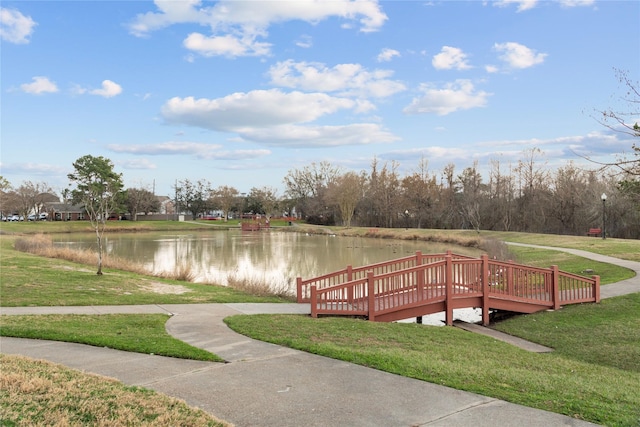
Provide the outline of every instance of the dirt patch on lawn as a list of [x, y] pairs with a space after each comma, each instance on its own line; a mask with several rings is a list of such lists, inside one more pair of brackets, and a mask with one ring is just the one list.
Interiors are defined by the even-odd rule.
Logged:
[[145, 285], [140, 286], [141, 289], [159, 294], [168, 294], [179, 295], [187, 293], [192, 290], [180, 285], [173, 285], [157, 282], [152, 282], [151, 284]]

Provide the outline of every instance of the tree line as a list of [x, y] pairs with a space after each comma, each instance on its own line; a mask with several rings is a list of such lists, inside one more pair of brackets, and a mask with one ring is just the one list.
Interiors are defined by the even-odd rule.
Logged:
[[505, 166], [492, 160], [487, 178], [482, 176], [476, 163], [457, 172], [454, 165], [447, 165], [440, 174], [429, 172], [426, 158], [421, 159], [413, 172], [403, 176], [398, 173], [399, 163], [391, 161], [382, 164], [374, 159], [368, 172], [345, 172], [324, 162], [290, 171], [285, 179], [287, 193], [295, 202], [296, 209], [307, 221], [318, 224], [351, 226], [491, 230], [583, 235], [591, 228], [606, 228], [608, 235], [626, 238], [640, 238], [640, 194], [627, 184], [637, 181], [640, 170], [636, 170], [636, 176], [628, 174], [623, 179], [597, 170], [587, 170], [570, 163], [554, 171], [546, 169], [542, 151], [534, 149], [525, 152], [518, 164]]
[[[452, 163], [438, 173], [428, 170], [428, 158], [419, 159], [413, 171], [402, 176], [399, 172], [400, 163], [393, 161], [383, 163], [374, 158], [368, 171], [346, 171], [327, 162], [312, 163], [301, 168], [291, 169], [283, 179], [285, 194], [281, 197], [272, 187], [252, 188], [248, 194], [241, 193], [234, 187], [225, 185], [214, 188], [208, 180], [191, 181], [186, 179], [175, 182], [172, 213], [186, 213], [194, 219], [217, 212], [224, 218], [246, 214], [261, 214], [268, 217], [296, 216], [312, 224], [353, 226], [491, 230], [583, 235], [591, 228], [606, 228], [609, 237], [640, 238], [640, 153], [636, 147], [635, 167], [627, 167], [623, 174], [604, 173], [601, 169], [583, 169], [571, 162], [553, 171], [547, 169], [543, 151], [536, 149], [526, 150], [517, 164], [504, 165], [496, 160], [490, 162], [488, 174], [482, 175], [477, 162], [459, 171]], [[139, 213], [156, 213], [160, 207], [158, 199], [150, 190], [142, 188], [123, 188], [121, 175], [115, 173], [109, 159], [85, 156], [74, 163], [77, 172], [68, 176], [77, 187], [62, 191], [61, 200], [92, 208], [109, 188], [111, 204], [99, 212], [94, 212], [88, 217], [106, 217], [126, 214], [135, 220]], [[45, 212], [45, 204], [57, 198], [46, 184], [26, 182], [13, 190], [5, 179], [0, 179], [2, 186], [0, 193], [3, 212], [18, 212], [24, 214]], [[78, 173], [78, 167], [91, 168], [96, 158], [107, 165], [102, 170]], [[100, 175], [107, 174], [84, 184], [78, 182], [79, 177]]]

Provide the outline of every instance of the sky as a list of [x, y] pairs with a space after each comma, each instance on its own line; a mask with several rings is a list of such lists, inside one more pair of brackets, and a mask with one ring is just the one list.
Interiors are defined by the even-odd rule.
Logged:
[[446, 165], [453, 164], [457, 173], [476, 164], [484, 174], [495, 160], [507, 171], [533, 149], [541, 149], [540, 165], [552, 169], [571, 163], [593, 167], [584, 157], [606, 162], [630, 150], [633, 142], [627, 135], [608, 129], [598, 122], [598, 110], [630, 111], [615, 70], [622, 70], [636, 83], [640, 77], [640, 1], [561, 0], [557, 1], [524, 0], [468, 1], [282, 0], [30, 1], [1, 1], [0, 6], [0, 174], [16, 187], [25, 182], [44, 182], [58, 192], [67, 187], [73, 161], [87, 154], [111, 159], [127, 187], [146, 188], [160, 195], [172, 196], [177, 180], [208, 180], [213, 187], [230, 186], [246, 194], [253, 188], [271, 187], [284, 196], [283, 178], [290, 172], [324, 161], [345, 171], [370, 171], [374, 158], [380, 165], [396, 163], [401, 176], [415, 172], [422, 160], [437, 177]]

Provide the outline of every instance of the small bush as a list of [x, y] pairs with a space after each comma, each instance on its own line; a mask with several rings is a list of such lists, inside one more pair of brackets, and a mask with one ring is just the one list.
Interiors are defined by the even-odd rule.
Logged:
[[167, 279], [189, 282], [193, 282], [196, 278], [196, 274], [190, 264], [186, 262], [182, 262], [176, 266], [174, 272], [163, 272], [157, 276]]
[[[55, 246], [51, 238], [41, 234], [38, 235], [16, 239], [14, 246], [16, 250], [33, 254], [49, 258], [63, 259], [69, 261], [88, 265], [97, 264], [97, 253], [92, 251], [82, 250], [76, 250], [68, 248]], [[143, 266], [125, 259], [114, 257], [104, 253], [103, 256], [103, 267], [128, 271], [143, 274], [149, 274], [149, 271]]]
[[240, 278], [235, 275], [229, 275], [227, 278], [227, 282], [229, 287], [254, 296], [274, 296], [282, 298], [286, 300], [294, 301], [296, 296], [292, 294], [288, 285], [291, 281], [284, 280], [278, 284], [269, 284], [266, 280], [257, 278]]

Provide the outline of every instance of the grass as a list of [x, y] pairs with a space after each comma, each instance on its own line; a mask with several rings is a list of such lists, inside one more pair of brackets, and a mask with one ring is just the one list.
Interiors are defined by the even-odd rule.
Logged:
[[526, 247], [510, 247], [510, 251], [514, 253], [519, 263], [541, 267], [548, 267], [552, 265], [558, 265], [561, 270], [572, 273], [586, 276], [599, 275], [601, 279], [601, 286], [634, 277], [635, 273], [631, 270], [611, 264], [603, 263], [580, 257], [564, 252]]
[[170, 316], [162, 314], [148, 314], [142, 315], [108, 314], [99, 316], [93, 315], [20, 315], [2, 316], [1, 325], [2, 329], [1, 336], [43, 339], [78, 343], [121, 350], [178, 358], [218, 362], [223, 362], [223, 359], [207, 351], [189, 345], [169, 335], [165, 329], [165, 324]]
[[[640, 240], [609, 238], [605, 239], [582, 236], [577, 236], [531, 233], [487, 231], [459, 230], [411, 229], [389, 229], [358, 227], [321, 227], [309, 225], [302, 225], [286, 229], [290, 231], [302, 230], [311, 233], [326, 233], [328, 229], [333, 233], [340, 236], [354, 236], [393, 239], [418, 240], [448, 243], [464, 246], [481, 247], [489, 240], [494, 240], [564, 248], [579, 249], [633, 261], [640, 261]], [[513, 247], [508, 247], [511, 252]]]
[[[606, 300], [598, 305], [569, 306], [559, 311], [517, 317], [499, 324], [506, 332], [555, 348], [551, 354], [532, 354], [486, 337], [475, 335], [453, 328], [440, 328], [407, 324], [385, 324], [346, 319], [311, 319], [305, 316], [277, 315], [235, 316], [226, 320], [230, 326], [252, 337], [416, 378], [612, 426], [640, 426], [640, 314], [638, 294]], [[274, 297], [254, 297], [226, 287], [194, 284], [117, 270], [105, 270], [105, 276], [97, 276], [93, 265], [41, 257], [16, 251], [12, 247], [16, 236], [0, 235], [1, 305], [8, 306], [131, 304], [283, 301]], [[339, 235], [366, 235], [370, 237], [433, 240], [479, 246], [486, 239], [500, 239], [548, 246], [571, 247], [638, 261], [640, 257], [640, 242], [615, 239], [598, 239], [582, 237], [463, 231], [346, 229], [334, 227], [332, 231]], [[519, 262], [540, 266], [559, 265], [562, 270], [580, 273], [589, 269], [600, 275], [603, 284], [631, 277], [631, 271], [551, 250], [508, 247]], [[152, 333], [144, 332], [139, 339], [127, 335], [141, 319], [127, 315], [119, 319], [120, 327], [103, 333], [112, 337], [102, 338], [115, 347], [119, 330], [132, 345], [132, 350], [157, 353]], [[26, 335], [27, 324], [33, 324], [34, 337], [48, 328], [63, 339], [76, 340], [69, 323], [82, 324], [77, 320], [29, 316], [16, 320]], [[140, 223], [119, 221], [111, 231], [151, 231], [168, 227], [211, 227], [220, 225], [181, 223]], [[1, 224], [1, 233], [34, 234], [59, 227], [57, 223]], [[22, 424], [40, 424], [42, 413], [55, 410], [49, 403], [28, 395], [25, 401], [37, 401]], [[149, 328], [164, 332], [163, 318], [149, 320]], [[0, 401], [3, 415], [23, 404], [5, 405], [5, 393]], [[75, 233], [83, 223], [60, 225]], [[26, 370], [25, 383], [40, 367], [35, 366]], [[10, 316], [3, 316], [1, 334], [5, 332], [5, 320]], [[148, 393], [149, 400], [160, 399]]]
[[[495, 329], [533, 341], [554, 348], [554, 356], [570, 358], [601, 366], [606, 366], [632, 372], [640, 373], [640, 292], [628, 296], [606, 299], [599, 304], [588, 304], [573, 306], [567, 306], [560, 310], [517, 316], [496, 324]], [[640, 400], [640, 390], [637, 390], [638, 397]]]
[[0, 253], [2, 278], [0, 286], [2, 306], [58, 306], [123, 305], [157, 304], [259, 302], [282, 302], [286, 300], [275, 296], [254, 296], [229, 287], [204, 284], [198, 284], [150, 276], [143, 274], [105, 268], [103, 275], [95, 275], [96, 266], [52, 258], [46, 258], [18, 251], [12, 248], [17, 237], [13, 236], [0, 235]]
[[[171, 220], [163, 221], [108, 221], [106, 225], [106, 233], [117, 232], [133, 232], [189, 230], [209, 230], [212, 228], [221, 229], [236, 228], [240, 227], [240, 222], [237, 218], [226, 221], [216, 221], [200, 220], [194, 221], [188, 220], [179, 222]], [[0, 229], [3, 234], [30, 234], [53, 233], [95, 233], [88, 221], [35, 221], [33, 222], [0, 222]], [[271, 227], [280, 227], [288, 225], [288, 221], [276, 219], [271, 221]]]
[[[620, 297], [616, 303], [607, 303], [591, 307], [601, 321], [611, 318], [606, 328], [599, 330], [598, 321], [583, 329], [564, 327], [583, 320], [586, 314], [582, 305], [561, 310], [565, 320], [559, 325], [551, 321], [540, 328], [537, 322], [533, 330], [549, 338], [542, 343], [560, 349], [546, 354], [531, 353], [494, 339], [457, 329], [401, 323], [378, 323], [352, 319], [336, 318], [312, 319], [306, 316], [276, 315], [233, 316], [224, 320], [231, 328], [253, 338], [401, 375], [476, 393], [605, 425], [618, 426], [637, 426], [640, 422], [640, 313], [640, 294], [628, 297]], [[520, 336], [520, 330], [516, 322], [510, 330]], [[550, 327], [557, 330], [551, 337], [545, 333]], [[612, 357], [611, 352], [622, 349], [619, 356]], [[549, 313], [539, 314], [542, 319]]]
[[157, 426], [202, 426], [221, 427], [229, 425], [200, 410], [189, 407], [185, 402], [139, 387], [126, 386], [115, 380], [102, 376], [87, 374], [45, 361], [37, 361], [17, 356], [0, 355], [2, 374], [0, 378], [0, 422], [2, 426], [47, 425], [65, 426], [74, 425], [112, 426], [114, 427], [140, 425]]
[[605, 240], [580, 236], [571, 236], [525, 233], [483, 231], [479, 232], [468, 230], [392, 229], [354, 227], [350, 228], [340, 227], [321, 227], [310, 225], [301, 225], [297, 227], [284, 229], [288, 231], [303, 231], [309, 233], [325, 233], [329, 230], [339, 236], [355, 236], [375, 238], [412, 240], [447, 243], [455, 245], [481, 248], [491, 255], [497, 255], [498, 259], [510, 259], [517, 262], [538, 267], [549, 267], [557, 264], [561, 270], [586, 276], [599, 275], [603, 285], [634, 277], [635, 273], [631, 270], [613, 265], [594, 261], [564, 252], [552, 250], [514, 246], [500, 247], [496, 242], [505, 241], [553, 247], [579, 249], [633, 261], [640, 261], [640, 240], [613, 239], [609, 238]]

